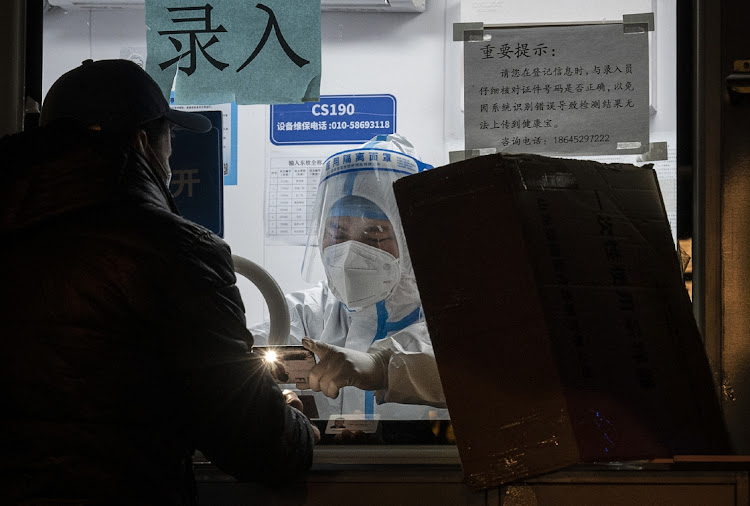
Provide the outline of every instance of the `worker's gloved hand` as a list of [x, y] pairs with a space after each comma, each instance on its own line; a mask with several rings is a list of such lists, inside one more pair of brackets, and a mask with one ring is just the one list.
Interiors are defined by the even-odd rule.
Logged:
[[302, 338], [302, 346], [318, 355], [319, 361], [310, 372], [309, 387], [315, 391], [321, 391], [325, 395], [331, 398], [337, 398], [341, 387], [352, 386], [365, 390], [378, 390], [387, 388], [388, 380], [388, 364], [391, 354], [391, 350], [381, 350], [370, 353], [340, 347], [307, 338]]

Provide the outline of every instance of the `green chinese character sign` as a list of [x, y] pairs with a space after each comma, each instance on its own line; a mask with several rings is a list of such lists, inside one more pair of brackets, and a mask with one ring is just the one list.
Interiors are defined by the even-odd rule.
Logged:
[[317, 101], [319, 97], [321, 58], [320, 0], [198, 0], [146, 0], [147, 50], [147, 70], [159, 85], [167, 99], [174, 83], [174, 104], [214, 104], [234, 102], [241, 104], [275, 104]]

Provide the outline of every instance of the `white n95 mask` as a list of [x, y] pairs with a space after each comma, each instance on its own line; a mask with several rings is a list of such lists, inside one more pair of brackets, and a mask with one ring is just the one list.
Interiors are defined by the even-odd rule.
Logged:
[[371, 305], [384, 299], [390, 294], [399, 281], [400, 271], [398, 259], [389, 253], [379, 249], [353, 240], [326, 247], [322, 254], [323, 261], [329, 285], [334, 295], [350, 309], [355, 311]]

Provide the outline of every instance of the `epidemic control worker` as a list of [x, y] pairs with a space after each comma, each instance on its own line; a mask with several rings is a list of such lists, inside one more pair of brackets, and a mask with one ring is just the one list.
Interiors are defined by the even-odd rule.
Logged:
[[[321, 418], [337, 414], [379, 414], [382, 419], [448, 419], [445, 401], [392, 186], [397, 179], [432, 167], [419, 161], [410, 142], [397, 134], [376, 137], [359, 148], [338, 153], [326, 159], [321, 175], [303, 267], [303, 276], [308, 281], [325, 278], [315, 286], [286, 296], [291, 318], [291, 344], [302, 344], [317, 355], [319, 361], [310, 375], [309, 387], [326, 395], [316, 394], [316, 402]], [[268, 338], [269, 324], [265, 322], [250, 328], [258, 340]], [[317, 273], [314, 267], [321, 259], [325, 274]]]
[[248, 352], [253, 338], [247, 330], [228, 245], [209, 231], [180, 217], [168, 189], [172, 126], [205, 132], [212, 125], [202, 116], [171, 110], [156, 84], [137, 64], [124, 60], [89, 61], [59, 78], [46, 95], [39, 128], [0, 139], [3, 184], [0, 190], [0, 229], [4, 238], [1, 256], [3, 347], [0, 360], [3, 412], [0, 475], [2, 504], [195, 504], [196, 498], [191, 456], [196, 448], [220, 468], [241, 479], [273, 482], [300, 474], [310, 466], [316, 432], [301, 412], [291, 407], [258, 355]]

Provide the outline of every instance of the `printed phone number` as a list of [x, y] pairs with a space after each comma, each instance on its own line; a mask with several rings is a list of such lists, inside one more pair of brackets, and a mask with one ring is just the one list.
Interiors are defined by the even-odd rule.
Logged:
[[336, 121], [330, 122], [328, 128], [334, 130], [338, 129], [342, 130], [351, 129], [386, 129], [390, 128], [390, 121], [386, 120], [387, 121], [342, 121], [338, 122]]
[[553, 139], [555, 144], [580, 143], [587, 143], [610, 142], [610, 134], [591, 134], [589, 135], [581, 135], [559, 136], [555, 136]]

